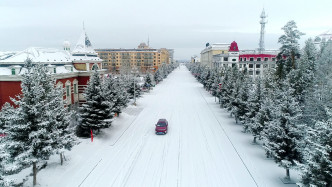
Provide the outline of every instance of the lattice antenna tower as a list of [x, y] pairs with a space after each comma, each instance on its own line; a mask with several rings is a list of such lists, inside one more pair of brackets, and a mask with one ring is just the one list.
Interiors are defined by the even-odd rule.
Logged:
[[258, 47], [259, 52], [265, 51], [264, 37], [265, 33], [265, 25], [267, 22], [266, 17], [267, 19], [267, 14], [266, 16], [265, 11], [263, 8], [263, 10], [260, 17], [262, 19], [260, 20], [261, 28], [260, 34], [259, 49]]

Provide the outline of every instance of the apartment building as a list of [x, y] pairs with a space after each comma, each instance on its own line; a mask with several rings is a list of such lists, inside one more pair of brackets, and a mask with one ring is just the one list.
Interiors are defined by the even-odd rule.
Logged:
[[136, 67], [138, 71], [144, 73], [150, 71], [155, 71], [163, 64], [169, 64], [171, 59], [170, 54], [170, 50], [165, 48], [157, 49], [150, 48], [149, 46], [142, 42], [137, 49], [95, 49], [101, 59], [103, 60], [103, 66], [112, 72], [118, 73], [122, 70], [129, 69]]

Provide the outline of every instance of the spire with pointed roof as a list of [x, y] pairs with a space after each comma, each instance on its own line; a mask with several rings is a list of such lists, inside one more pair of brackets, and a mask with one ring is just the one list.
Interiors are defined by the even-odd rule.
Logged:
[[93, 48], [91, 43], [87, 35], [83, 23], [83, 30], [81, 35], [73, 51], [72, 50], [72, 54], [83, 54], [87, 55], [88, 54], [92, 54], [96, 55], [97, 54]]

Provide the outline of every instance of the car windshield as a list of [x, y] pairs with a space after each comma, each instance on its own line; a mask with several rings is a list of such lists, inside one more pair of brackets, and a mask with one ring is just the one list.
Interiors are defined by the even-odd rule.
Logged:
[[166, 123], [164, 122], [159, 122], [158, 121], [157, 126], [161, 127], [166, 126]]

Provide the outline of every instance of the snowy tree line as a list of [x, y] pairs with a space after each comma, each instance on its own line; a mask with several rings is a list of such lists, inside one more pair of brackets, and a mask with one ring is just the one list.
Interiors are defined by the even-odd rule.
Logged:
[[188, 68], [196, 78], [211, 94], [219, 99], [220, 106], [229, 111], [231, 116], [234, 116], [236, 123], [243, 125], [243, 132], [253, 134], [253, 144], [260, 140], [265, 150], [267, 157], [273, 158], [278, 165], [286, 169], [286, 176], [283, 181], [290, 181], [290, 168], [298, 169], [303, 173], [299, 186], [321, 186], [332, 187], [332, 181], [332, 93], [332, 41], [323, 41], [319, 50], [315, 48], [312, 38], [307, 40], [301, 51], [298, 42], [303, 33], [298, 30], [294, 21], [290, 21], [283, 27], [284, 33], [278, 40], [281, 45], [280, 52], [277, 57], [277, 68], [267, 70], [262, 77], [251, 78], [246, 70], [240, 71], [237, 66], [219, 69], [206, 67], [199, 64], [189, 64]]
[[[118, 116], [120, 115], [122, 109], [127, 106], [128, 102], [135, 97], [141, 97], [141, 87], [135, 79], [138, 77], [134, 76], [130, 76], [120, 75], [116, 77], [112, 76], [104, 77], [104, 80], [102, 80], [100, 75], [96, 70], [91, 77], [88, 85], [85, 91], [86, 104], [85, 102], [80, 109], [79, 113], [80, 117], [80, 122], [77, 128], [77, 135], [89, 137], [91, 132], [99, 133], [100, 129], [107, 128], [111, 126], [112, 119], [115, 115]], [[147, 87], [149, 88], [160, 82], [165, 78], [177, 67], [173, 64], [168, 65], [164, 64], [153, 74], [149, 73], [145, 76], [144, 81], [143, 87]]]
[[[55, 87], [56, 80], [49, 74], [46, 66], [40, 64], [32, 65], [31, 60], [27, 59], [25, 66], [26, 71], [22, 76], [22, 94], [12, 99], [15, 106], [6, 103], [0, 112], [0, 186], [10, 186], [17, 185], [17, 181], [10, 180], [5, 176], [16, 174], [23, 170], [32, 166], [33, 172], [33, 185], [37, 185], [37, 173], [41, 166], [45, 166], [51, 155], [58, 154], [60, 155], [61, 166], [64, 158], [63, 155], [64, 150], [69, 150], [76, 144], [77, 136], [90, 136], [90, 132], [98, 133], [100, 129], [109, 127], [115, 114], [119, 115], [124, 107], [126, 106], [135, 93], [138, 98], [141, 94], [141, 90], [139, 85], [132, 79], [136, 78], [132, 76], [101, 76], [97, 70], [91, 75], [90, 80], [84, 94], [86, 101], [78, 110], [71, 110], [63, 101], [63, 87]], [[146, 75], [145, 81], [145, 85], [153, 85], [163, 80], [176, 66], [172, 64], [162, 66], [156, 71], [154, 75], [150, 74]], [[133, 92], [134, 86], [135, 83], [135, 92]]]

